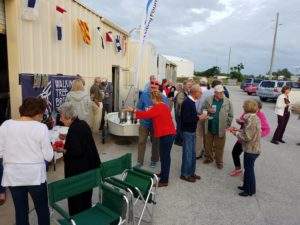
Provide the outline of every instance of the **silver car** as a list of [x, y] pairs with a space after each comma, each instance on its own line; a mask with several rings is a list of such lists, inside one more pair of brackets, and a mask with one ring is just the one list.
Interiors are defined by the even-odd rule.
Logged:
[[282, 87], [287, 85], [288, 86], [292, 87], [292, 82], [288, 81], [284, 81], [268, 80], [263, 80], [259, 85], [257, 89], [257, 96], [259, 96], [261, 100], [261, 101], [274, 100], [276, 101], [277, 97], [281, 94], [281, 91]]

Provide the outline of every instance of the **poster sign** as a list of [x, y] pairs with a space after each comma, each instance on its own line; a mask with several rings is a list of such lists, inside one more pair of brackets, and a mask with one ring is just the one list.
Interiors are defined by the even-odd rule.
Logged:
[[21, 74], [20, 77], [20, 83], [22, 86], [22, 99], [24, 99], [31, 96], [35, 97], [39, 96], [43, 98], [47, 101], [47, 108], [48, 114], [50, 114], [54, 111], [55, 113], [59, 107], [64, 103], [67, 93], [71, 90], [72, 82], [77, 77], [73, 76], [66, 76], [48, 75], [48, 84], [43, 87], [34, 87], [33, 85], [33, 81], [34, 77], [33, 74]]
[[74, 77], [58, 76], [54, 76], [50, 78], [52, 85], [52, 92], [53, 104], [53, 108], [57, 110], [64, 102], [68, 92], [70, 91], [72, 86], [72, 81], [76, 78]]

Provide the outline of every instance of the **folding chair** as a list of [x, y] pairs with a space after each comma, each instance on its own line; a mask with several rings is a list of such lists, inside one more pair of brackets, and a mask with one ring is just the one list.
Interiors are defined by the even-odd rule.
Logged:
[[[131, 154], [129, 153], [119, 158], [104, 162], [101, 166], [102, 168], [102, 173], [103, 181], [115, 186], [126, 191], [131, 194], [133, 200], [135, 197], [135, 201], [132, 201], [134, 207], [139, 200], [143, 202], [143, 206], [142, 211], [138, 218], [139, 218], [138, 225], [140, 224], [143, 218], [146, 209], [151, 219], [151, 220], [147, 222], [152, 222], [153, 218], [153, 214], [154, 206], [156, 203], [156, 193], [158, 182], [158, 177], [154, 174], [150, 172], [136, 167], [132, 167]], [[148, 204], [153, 204], [150, 210]], [[114, 176], [121, 175], [121, 179]]]
[[[50, 207], [58, 213], [62, 218], [55, 221], [61, 225], [110, 225], [123, 224], [128, 221], [129, 209], [129, 202], [125, 195], [114, 189], [106, 185], [101, 183], [101, 173], [100, 169], [95, 169], [79, 175], [71, 177], [48, 184], [48, 195]], [[73, 196], [87, 191], [94, 188], [99, 188], [99, 198], [103, 201], [97, 204], [90, 208], [71, 217], [62, 207], [58, 205], [58, 202]]]

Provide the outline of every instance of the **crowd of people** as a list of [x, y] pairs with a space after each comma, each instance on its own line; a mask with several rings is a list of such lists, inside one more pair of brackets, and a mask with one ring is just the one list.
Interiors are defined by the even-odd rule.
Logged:
[[[219, 79], [213, 80], [210, 84], [206, 78], [201, 78], [198, 85], [193, 79], [189, 79], [181, 84], [176, 84], [171, 81], [163, 80], [160, 84], [155, 76], [151, 76], [140, 96], [136, 107], [128, 107], [127, 111], [133, 112], [140, 121], [139, 132], [137, 166], [143, 167], [147, 140], [150, 136], [152, 144], [150, 166], [154, 168], [160, 160], [161, 163], [160, 173], [156, 174], [160, 177], [158, 187], [165, 187], [169, 185], [169, 178], [171, 163], [171, 152], [173, 144], [182, 146], [182, 154], [181, 169], [178, 175], [183, 181], [194, 183], [202, 178], [196, 173], [197, 159], [204, 158], [203, 164], [215, 163], [217, 169], [223, 169], [224, 148], [226, 140], [226, 132], [236, 136], [237, 140], [232, 150], [234, 170], [230, 172], [230, 176], [243, 176], [243, 185], [238, 187], [241, 191], [240, 196], [253, 196], [256, 192], [256, 185], [254, 169], [255, 161], [261, 153], [261, 138], [270, 134], [270, 125], [262, 109], [262, 102], [255, 100], [248, 100], [244, 102], [243, 107], [244, 112], [236, 121], [240, 128], [232, 127], [233, 115], [233, 108], [228, 91]], [[112, 86], [104, 79], [97, 77], [89, 93], [85, 92], [85, 81], [81, 77], [73, 81], [72, 89], [67, 95], [65, 102], [59, 109], [61, 123], [69, 128], [68, 133], [59, 137], [65, 141], [64, 147], [51, 146], [47, 126], [41, 122], [46, 109], [46, 103], [42, 98], [32, 97], [25, 99], [19, 109], [20, 118], [7, 120], [0, 126], [0, 205], [5, 202], [7, 186], [10, 190], [15, 208], [16, 225], [28, 224], [28, 193], [32, 197], [37, 214], [39, 224], [45, 225], [50, 224], [47, 195], [46, 164], [53, 159], [53, 151], [64, 153], [64, 167], [65, 177], [70, 177], [98, 167], [101, 163], [93, 136], [93, 132], [99, 132], [104, 121], [104, 113], [112, 111]], [[276, 104], [276, 113], [278, 117], [278, 125], [271, 142], [275, 144], [284, 143], [283, 135], [290, 116], [289, 87], [283, 87]], [[92, 189], [77, 196], [68, 199], [69, 212], [71, 216], [91, 207]], [[244, 152], [244, 170], [242, 170], [240, 158]]]
[[242, 116], [235, 121], [241, 126], [238, 128], [232, 127], [233, 115], [233, 108], [228, 91], [221, 80], [215, 79], [209, 84], [207, 78], [201, 78], [198, 85], [193, 79], [189, 79], [181, 84], [174, 85], [172, 81], [163, 80], [161, 84], [156, 80], [155, 76], [151, 76], [149, 81], [145, 86], [144, 91], [140, 94], [140, 98], [136, 108], [128, 107], [128, 111], [136, 113], [136, 117], [140, 120], [137, 166], [143, 166], [147, 138], [150, 136], [152, 144], [150, 167], [155, 167], [159, 159], [161, 163], [161, 171], [157, 174], [160, 178], [158, 187], [168, 187], [171, 161], [171, 151], [173, 143], [182, 147], [182, 158], [180, 178], [185, 181], [194, 183], [202, 178], [196, 172], [196, 159], [205, 158], [203, 164], [209, 164], [215, 162], [216, 168], [223, 169], [224, 146], [225, 146], [227, 132], [231, 133], [237, 137], [237, 141], [232, 150], [232, 155], [235, 168], [230, 174], [230, 176], [241, 176], [243, 172], [240, 161], [240, 156], [244, 151], [244, 185], [239, 187], [241, 196], [250, 196], [254, 194], [256, 190], [255, 186], [254, 163], [261, 151], [260, 144], [260, 138], [267, 136], [270, 132], [270, 127], [265, 115], [262, 111], [262, 102], [255, 100], [251, 100], [245, 101], [243, 106], [244, 112]]

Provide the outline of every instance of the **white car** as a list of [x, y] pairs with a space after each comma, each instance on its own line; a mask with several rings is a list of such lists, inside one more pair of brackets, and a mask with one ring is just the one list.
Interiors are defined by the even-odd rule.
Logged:
[[263, 80], [258, 86], [256, 93], [259, 98], [263, 101], [271, 100], [276, 101], [278, 96], [281, 94], [281, 90], [283, 86], [287, 86], [286, 85], [291, 87], [293, 86], [293, 82], [289, 81], [285, 81], [269, 80]]

